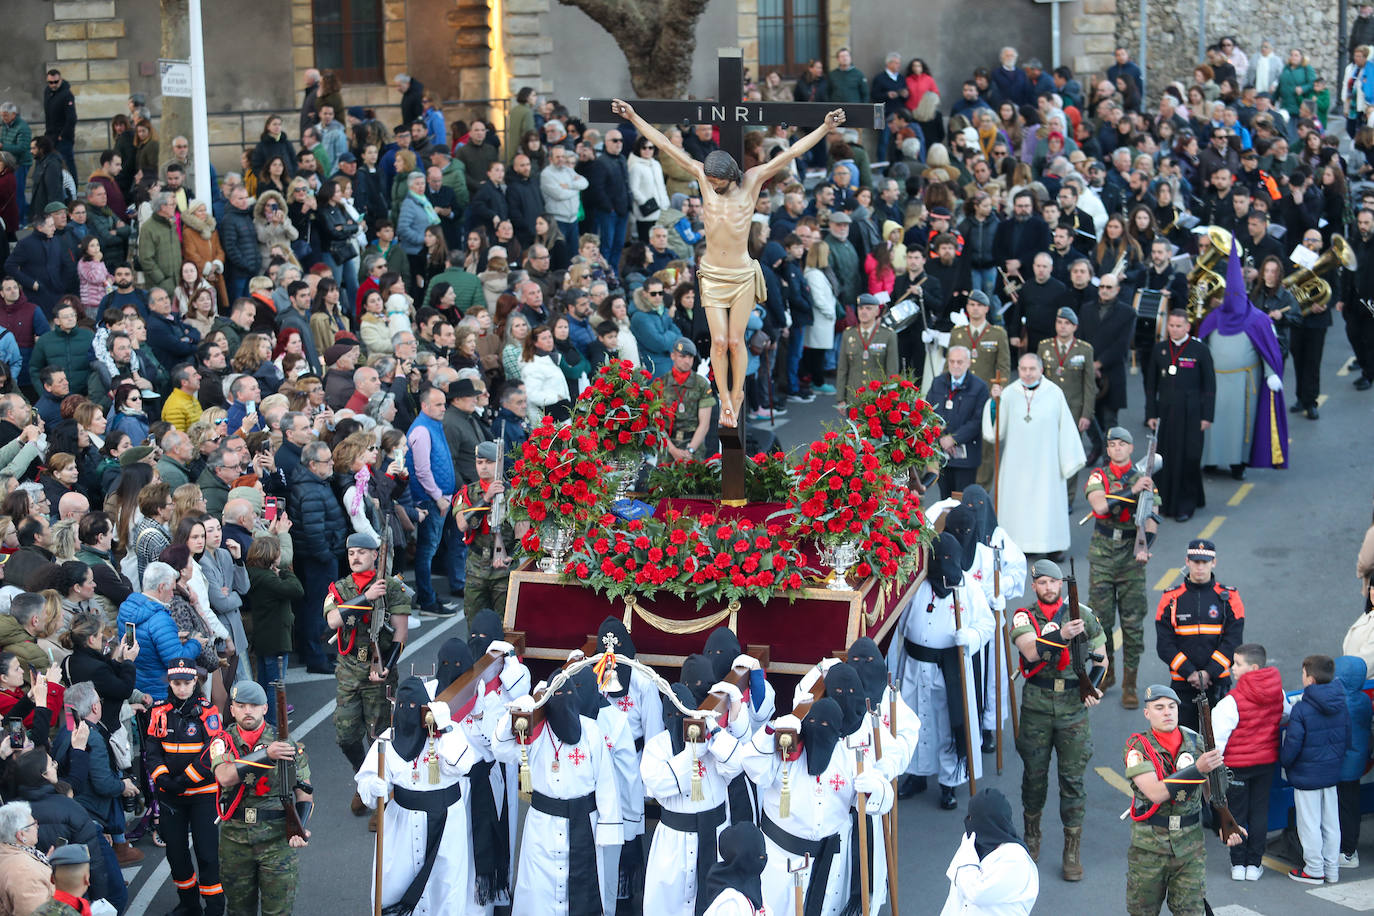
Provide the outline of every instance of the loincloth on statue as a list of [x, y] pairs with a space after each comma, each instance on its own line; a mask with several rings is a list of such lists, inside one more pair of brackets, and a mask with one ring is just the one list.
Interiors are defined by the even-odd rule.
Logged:
[[749, 266], [724, 268], [702, 262], [697, 266], [702, 307], [733, 311], [737, 305], [750, 311], [757, 302], [767, 301], [767, 291], [760, 264], [752, 259]]

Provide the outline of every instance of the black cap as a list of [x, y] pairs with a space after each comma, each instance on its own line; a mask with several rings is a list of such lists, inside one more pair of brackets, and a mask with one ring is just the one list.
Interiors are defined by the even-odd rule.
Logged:
[[338, 162], [343, 163], [356, 163], [358, 158], [351, 152], [345, 152], [339, 157]]
[[1188, 541], [1186, 559], [1203, 561], [1216, 559], [1216, 545], [1212, 540], [1197, 538]]
[[452, 400], [456, 398], [477, 397], [479, 393], [475, 385], [471, 379], [465, 378], [460, 378], [448, 386], [446, 392], [447, 399]]

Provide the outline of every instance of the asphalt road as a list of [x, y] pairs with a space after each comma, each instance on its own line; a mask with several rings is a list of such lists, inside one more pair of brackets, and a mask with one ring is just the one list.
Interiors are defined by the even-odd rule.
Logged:
[[[1369, 456], [1374, 450], [1374, 394], [1353, 391], [1351, 374], [1338, 374], [1350, 353], [1339, 317], [1328, 339], [1321, 421], [1291, 418], [1291, 469], [1253, 472], [1243, 485], [1223, 476], [1207, 480], [1207, 505], [1188, 524], [1165, 523], [1147, 573], [1151, 608], [1162, 589], [1177, 581], [1187, 539], [1201, 535], [1215, 538], [1219, 550], [1218, 579], [1240, 590], [1246, 607], [1246, 640], [1263, 642], [1289, 689], [1299, 686], [1301, 658], [1312, 652], [1339, 654], [1342, 635], [1363, 606], [1354, 575], [1354, 555], [1371, 515]], [[352, 776], [332, 737], [333, 681], [329, 677], [290, 675], [294, 736], [308, 746], [317, 795], [313, 842], [302, 854], [302, 877], [295, 913], [343, 916], [368, 912], [374, 836], [348, 810]], [[1121, 753], [1127, 735], [1143, 726], [1142, 714], [1121, 709], [1115, 687], [1092, 715], [1095, 750], [1087, 781], [1088, 807], [1083, 848], [1084, 882], [1070, 885], [1059, 878], [1060, 834], [1053, 783], [1045, 818], [1038, 911], [1072, 915], [1122, 912], [1125, 892], [1125, 858], [1130, 828], [1118, 818], [1126, 806]], [[1218, 916], [1266, 916], [1374, 911], [1374, 830], [1366, 826], [1362, 868], [1343, 871], [1340, 885], [1313, 889], [1288, 880], [1276, 858], [1259, 883], [1231, 882], [1226, 854], [1216, 840], [1208, 843], [1208, 898]], [[961, 836], [963, 811], [939, 811], [932, 791], [900, 804], [900, 906], [905, 914], [938, 914], [949, 884], [943, 874]], [[169, 912], [176, 902], [161, 853], [146, 838], [140, 846], [149, 856], [137, 869], [128, 869], [133, 914]], [[785, 447], [810, 441], [835, 414], [828, 401], [794, 406], [775, 428]], [[429, 672], [443, 638], [463, 633], [461, 618], [447, 621], [424, 620], [401, 665]], [[1003, 774], [995, 775], [992, 757], [984, 758], [988, 774], [979, 786], [997, 786], [1011, 799], [1019, 821], [1021, 768], [1008, 731]], [[1153, 631], [1147, 624], [1141, 685], [1167, 676], [1166, 666], [1154, 656]], [[1137, 376], [1130, 383], [1131, 406], [1121, 420], [1143, 433], [1140, 384]], [[1073, 553], [1086, 583], [1089, 526], [1074, 527]]]

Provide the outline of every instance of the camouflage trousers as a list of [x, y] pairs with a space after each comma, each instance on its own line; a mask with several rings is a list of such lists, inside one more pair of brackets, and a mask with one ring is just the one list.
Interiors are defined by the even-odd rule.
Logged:
[[1143, 628], [1146, 612], [1145, 567], [1134, 558], [1134, 534], [1116, 542], [1098, 532], [1093, 534], [1089, 549], [1090, 573], [1089, 603], [1106, 633], [1106, 653], [1109, 660], [1113, 659], [1115, 626], [1119, 614], [1123, 648], [1123, 668], [1137, 670], [1144, 648]]
[[336, 669], [336, 708], [333, 717], [337, 741], [341, 747], [347, 748], [351, 745], [366, 745], [377, 734], [389, 727], [391, 705], [387, 697], [388, 686], [394, 691], [398, 681], [398, 672], [392, 670], [384, 682], [376, 683], [369, 680], [369, 665], [351, 656], [339, 657]]
[[257, 916], [261, 905], [261, 916], [288, 916], [292, 913], [299, 875], [299, 851], [290, 847], [283, 831], [278, 830], [274, 836], [253, 841], [255, 831], [242, 833], [236, 830], [221, 830], [219, 846], [220, 872], [225, 894], [227, 916]]
[[1047, 796], [1051, 753], [1056, 753], [1061, 823], [1067, 827], [1083, 826], [1086, 801], [1084, 773], [1093, 751], [1088, 710], [1084, 707], [1076, 689], [1056, 692], [1025, 682], [1016, 748], [1023, 761], [1022, 794], [1023, 809], [1029, 814], [1040, 814], [1043, 810]]
[[[1182, 836], [1175, 832], [1171, 851], [1164, 851], [1148, 839], [1142, 844], [1135, 840], [1137, 831], [1168, 832], [1166, 828], [1137, 825], [1132, 826], [1133, 841], [1128, 851], [1126, 900], [1128, 916], [1158, 916], [1166, 898], [1171, 916], [1203, 916], [1206, 866], [1204, 834], [1199, 825], [1187, 828]], [[1145, 848], [1153, 844], [1156, 849]]]
[[470, 627], [474, 617], [480, 611], [490, 609], [504, 619], [510, 572], [509, 566], [499, 570], [493, 569], [490, 549], [482, 550], [473, 546], [469, 548], [466, 564], [466, 580], [463, 605], [465, 616]]

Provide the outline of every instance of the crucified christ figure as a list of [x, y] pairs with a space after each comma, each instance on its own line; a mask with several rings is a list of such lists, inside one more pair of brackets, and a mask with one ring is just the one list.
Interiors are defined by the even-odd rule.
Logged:
[[611, 103], [613, 113], [628, 120], [643, 135], [651, 139], [662, 154], [672, 157], [696, 178], [702, 194], [706, 250], [698, 266], [701, 298], [712, 336], [711, 359], [721, 406], [720, 426], [736, 427], [743, 408], [747, 353], [743, 336], [754, 304], [767, 298], [760, 266], [748, 253], [748, 235], [760, 188], [822, 140], [833, 129], [845, 123], [845, 113], [837, 108], [826, 115], [823, 124], [770, 160], [743, 173], [729, 152], [718, 150], [709, 154], [703, 164], [692, 158], [634, 111], [630, 104], [618, 98]]

